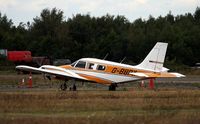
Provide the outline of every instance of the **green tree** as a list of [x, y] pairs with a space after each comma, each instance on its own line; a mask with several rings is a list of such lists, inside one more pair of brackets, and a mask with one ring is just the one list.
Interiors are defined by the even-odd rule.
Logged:
[[60, 46], [67, 47], [62, 45], [65, 39], [66, 41], [66, 34], [68, 29], [64, 23], [64, 20], [63, 11], [53, 8], [52, 10], [46, 9], [42, 10], [40, 17], [37, 17], [33, 19], [34, 21], [30, 27], [30, 37], [31, 43], [29, 46], [30, 50], [37, 55], [42, 55], [54, 57], [60, 57], [64, 54], [57, 54], [61, 52], [55, 52], [58, 51], [63, 50], [63, 48], [59, 48]]
[[200, 8], [198, 7], [197, 7], [195, 12], [194, 15], [195, 20], [200, 23]]
[[5, 48], [9, 49], [10, 47], [9, 41], [10, 43], [12, 40], [11, 34], [11, 30], [13, 26], [12, 20], [7, 18], [7, 17], [6, 15], [2, 15], [0, 11], [0, 49], [5, 49]]

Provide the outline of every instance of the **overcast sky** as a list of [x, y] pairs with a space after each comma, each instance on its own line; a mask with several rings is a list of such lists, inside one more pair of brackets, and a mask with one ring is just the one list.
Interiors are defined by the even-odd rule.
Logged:
[[92, 16], [98, 17], [104, 15], [108, 13], [112, 15], [124, 15], [131, 22], [138, 18], [148, 19], [146, 18], [148, 18], [150, 14], [154, 17], [158, 17], [159, 15], [164, 16], [169, 13], [170, 9], [173, 15], [178, 15], [188, 13], [188, 12], [193, 13], [195, 12], [197, 6], [199, 6], [200, 8], [200, 0], [0, 0], [0, 12], [7, 15], [10, 20], [11, 18], [15, 25], [19, 25], [19, 22], [23, 22], [25, 23], [29, 21], [32, 22], [35, 17], [40, 15], [42, 9], [47, 8], [51, 9], [55, 7], [64, 11], [65, 20], [66, 19], [73, 16], [71, 15], [75, 15], [78, 13], [85, 14], [89, 13]]

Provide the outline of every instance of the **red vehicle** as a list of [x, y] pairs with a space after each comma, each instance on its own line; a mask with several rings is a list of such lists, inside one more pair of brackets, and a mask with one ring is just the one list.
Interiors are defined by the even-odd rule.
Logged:
[[32, 58], [31, 53], [30, 51], [8, 51], [7, 54], [7, 59], [14, 62], [32, 62]]
[[51, 62], [50, 58], [46, 57], [47, 56], [32, 57], [32, 55], [31, 51], [7, 51], [6, 49], [2, 49], [2, 51], [0, 48], [0, 58], [1, 56], [12, 62], [16, 65], [28, 65], [36, 67], [39, 67], [43, 65], [50, 65], [51, 63]]

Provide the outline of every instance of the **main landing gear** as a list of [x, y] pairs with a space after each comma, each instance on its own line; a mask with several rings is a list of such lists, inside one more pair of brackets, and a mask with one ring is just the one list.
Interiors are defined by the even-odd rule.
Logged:
[[70, 90], [75, 91], [77, 90], [76, 85], [74, 83], [72, 87], [70, 87]]
[[109, 91], [115, 91], [117, 86], [118, 85], [114, 83], [109, 86]]

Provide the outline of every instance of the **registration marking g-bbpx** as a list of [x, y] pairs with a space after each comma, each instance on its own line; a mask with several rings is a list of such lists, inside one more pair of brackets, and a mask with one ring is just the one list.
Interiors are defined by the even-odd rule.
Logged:
[[133, 72], [135, 71], [130, 69], [120, 68], [114, 67], [111, 72], [112, 73], [118, 74], [129, 75], [129, 73]]

